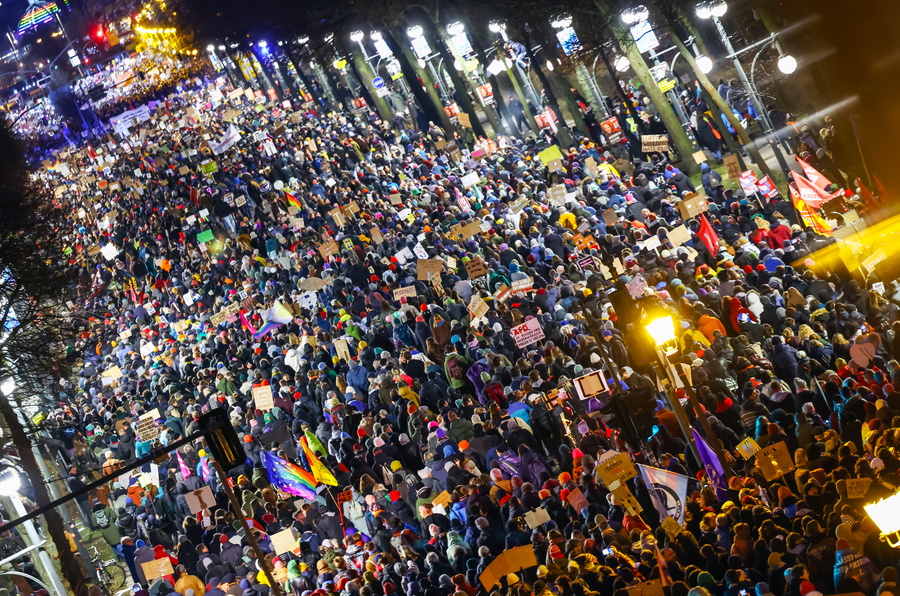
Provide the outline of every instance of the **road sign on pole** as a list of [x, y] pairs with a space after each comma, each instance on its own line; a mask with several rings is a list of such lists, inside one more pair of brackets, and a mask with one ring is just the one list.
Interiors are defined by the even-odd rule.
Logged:
[[385, 83], [384, 79], [380, 77], [375, 77], [372, 82], [375, 89], [380, 89], [384, 87]]

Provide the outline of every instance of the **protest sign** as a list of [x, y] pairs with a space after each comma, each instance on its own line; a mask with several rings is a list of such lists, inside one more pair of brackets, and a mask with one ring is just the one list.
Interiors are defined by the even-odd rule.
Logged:
[[613, 451], [608, 451], [603, 454], [605, 457], [597, 462], [596, 470], [597, 474], [606, 486], [612, 489], [631, 478], [636, 477], [638, 473], [633, 463], [627, 454]]
[[785, 443], [779, 442], [759, 450], [756, 454], [756, 463], [763, 473], [766, 480], [770, 482], [794, 470], [796, 466], [795, 465]]
[[206, 485], [197, 490], [185, 494], [185, 499], [191, 513], [195, 514], [217, 506], [217, 502], [210, 486]]
[[423, 281], [427, 281], [433, 276], [439, 276], [443, 267], [443, 261], [439, 259], [424, 259], [420, 258], [417, 262], [417, 280]]
[[487, 268], [483, 260], [478, 257], [475, 257], [465, 263], [466, 272], [470, 280], [487, 274]]
[[477, 319], [486, 315], [489, 309], [488, 304], [478, 294], [474, 294], [468, 306], [468, 307], [473, 319]]
[[407, 286], [394, 290], [393, 291], [393, 296], [395, 300], [399, 300], [404, 297], [415, 297], [417, 292], [415, 286]]
[[847, 499], [861, 499], [866, 497], [870, 484], [871, 486], [872, 478], [852, 478], [850, 479], [846, 479], [847, 495]]
[[642, 152], [645, 153], [664, 152], [668, 152], [669, 148], [669, 140], [667, 135], [641, 135]]
[[169, 575], [174, 575], [174, 570], [171, 561], [168, 557], [165, 557], [160, 559], [155, 559], [141, 564], [147, 583], [151, 583], [156, 579]]
[[333, 342], [337, 356], [347, 362], [351, 361], [351, 355], [349, 349], [349, 345], [346, 339], [334, 339]]
[[529, 318], [526, 322], [511, 329], [511, 333], [519, 348], [524, 348], [544, 338], [545, 335], [537, 318]]
[[288, 528], [280, 532], [270, 535], [270, 540], [275, 554], [280, 555], [284, 553], [292, 552], [298, 548], [297, 541], [292, 528]]
[[265, 411], [270, 410], [274, 407], [274, 400], [271, 386], [265, 385], [267, 386], [256, 387], [252, 388], [251, 393], [256, 409]]
[[539, 527], [546, 523], [551, 521], [551, 518], [546, 509], [540, 507], [533, 511], [526, 512], [524, 516], [529, 528], [532, 529]]

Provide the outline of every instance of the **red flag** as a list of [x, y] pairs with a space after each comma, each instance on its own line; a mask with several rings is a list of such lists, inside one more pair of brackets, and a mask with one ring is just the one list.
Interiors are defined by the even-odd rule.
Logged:
[[814, 185], [820, 189], [825, 190], [830, 187], [832, 183], [823, 175], [805, 161], [798, 156], [795, 156], [795, 158], [802, 169], [806, 178]]
[[878, 198], [880, 204], [886, 204], [889, 200], [889, 194], [886, 188], [877, 176], [873, 174], [873, 178], [875, 182], [879, 197]]
[[697, 234], [714, 259], [718, 253], [719, 243], [719, 239], [705, 215], [706, 214], [701, 214], [700, 227]]
[[837, 194], [829, 194], [819, 187], [812, 184], [811, 181], [796, 172], [791, 172], [798, 191], [803, 202], [809, 207], [815, 209], [819, 209], [823, 203], [837, 196]]
[[870, 211], [876, 210], [877, 206], [877, 202], [875, 198], [869, 190], [864, 184], [861, 178], [857, 178], [855, 181], [860, 190], [860, 194], [863, 200]]
[[832, 229], [827, 223], [817, 210], [812, 208], [806, 204], [797, 188], [791, 182], [789, 189], [792, 203], [800, 216], [809, 228], [822, 235], [832, 235]]

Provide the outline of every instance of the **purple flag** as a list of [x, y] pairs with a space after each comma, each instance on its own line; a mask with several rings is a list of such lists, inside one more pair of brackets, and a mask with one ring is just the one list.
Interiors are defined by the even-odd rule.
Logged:
[[714, 488], [717, 498], [722, 502], [728, 499], [727, 486], [724, 469], [718, 457], [709, 445], [697, 431], [696, 429], [692, 428], [693, 437], [699, 454], [708, 476], [710, 484]]

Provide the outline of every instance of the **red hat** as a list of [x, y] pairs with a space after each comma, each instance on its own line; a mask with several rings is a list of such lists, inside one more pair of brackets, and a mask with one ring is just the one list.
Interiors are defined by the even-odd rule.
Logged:
[[401, 496], [400, 492], [395, 490], [396, 491], [390, 491], [389, 496], [390, 501], [393, 502], [400, 500]]
[[357, 430], [357, 434], [359, 438], [365, 437], [367, 434], [365, 429], [364, 428], [360, 428]]

